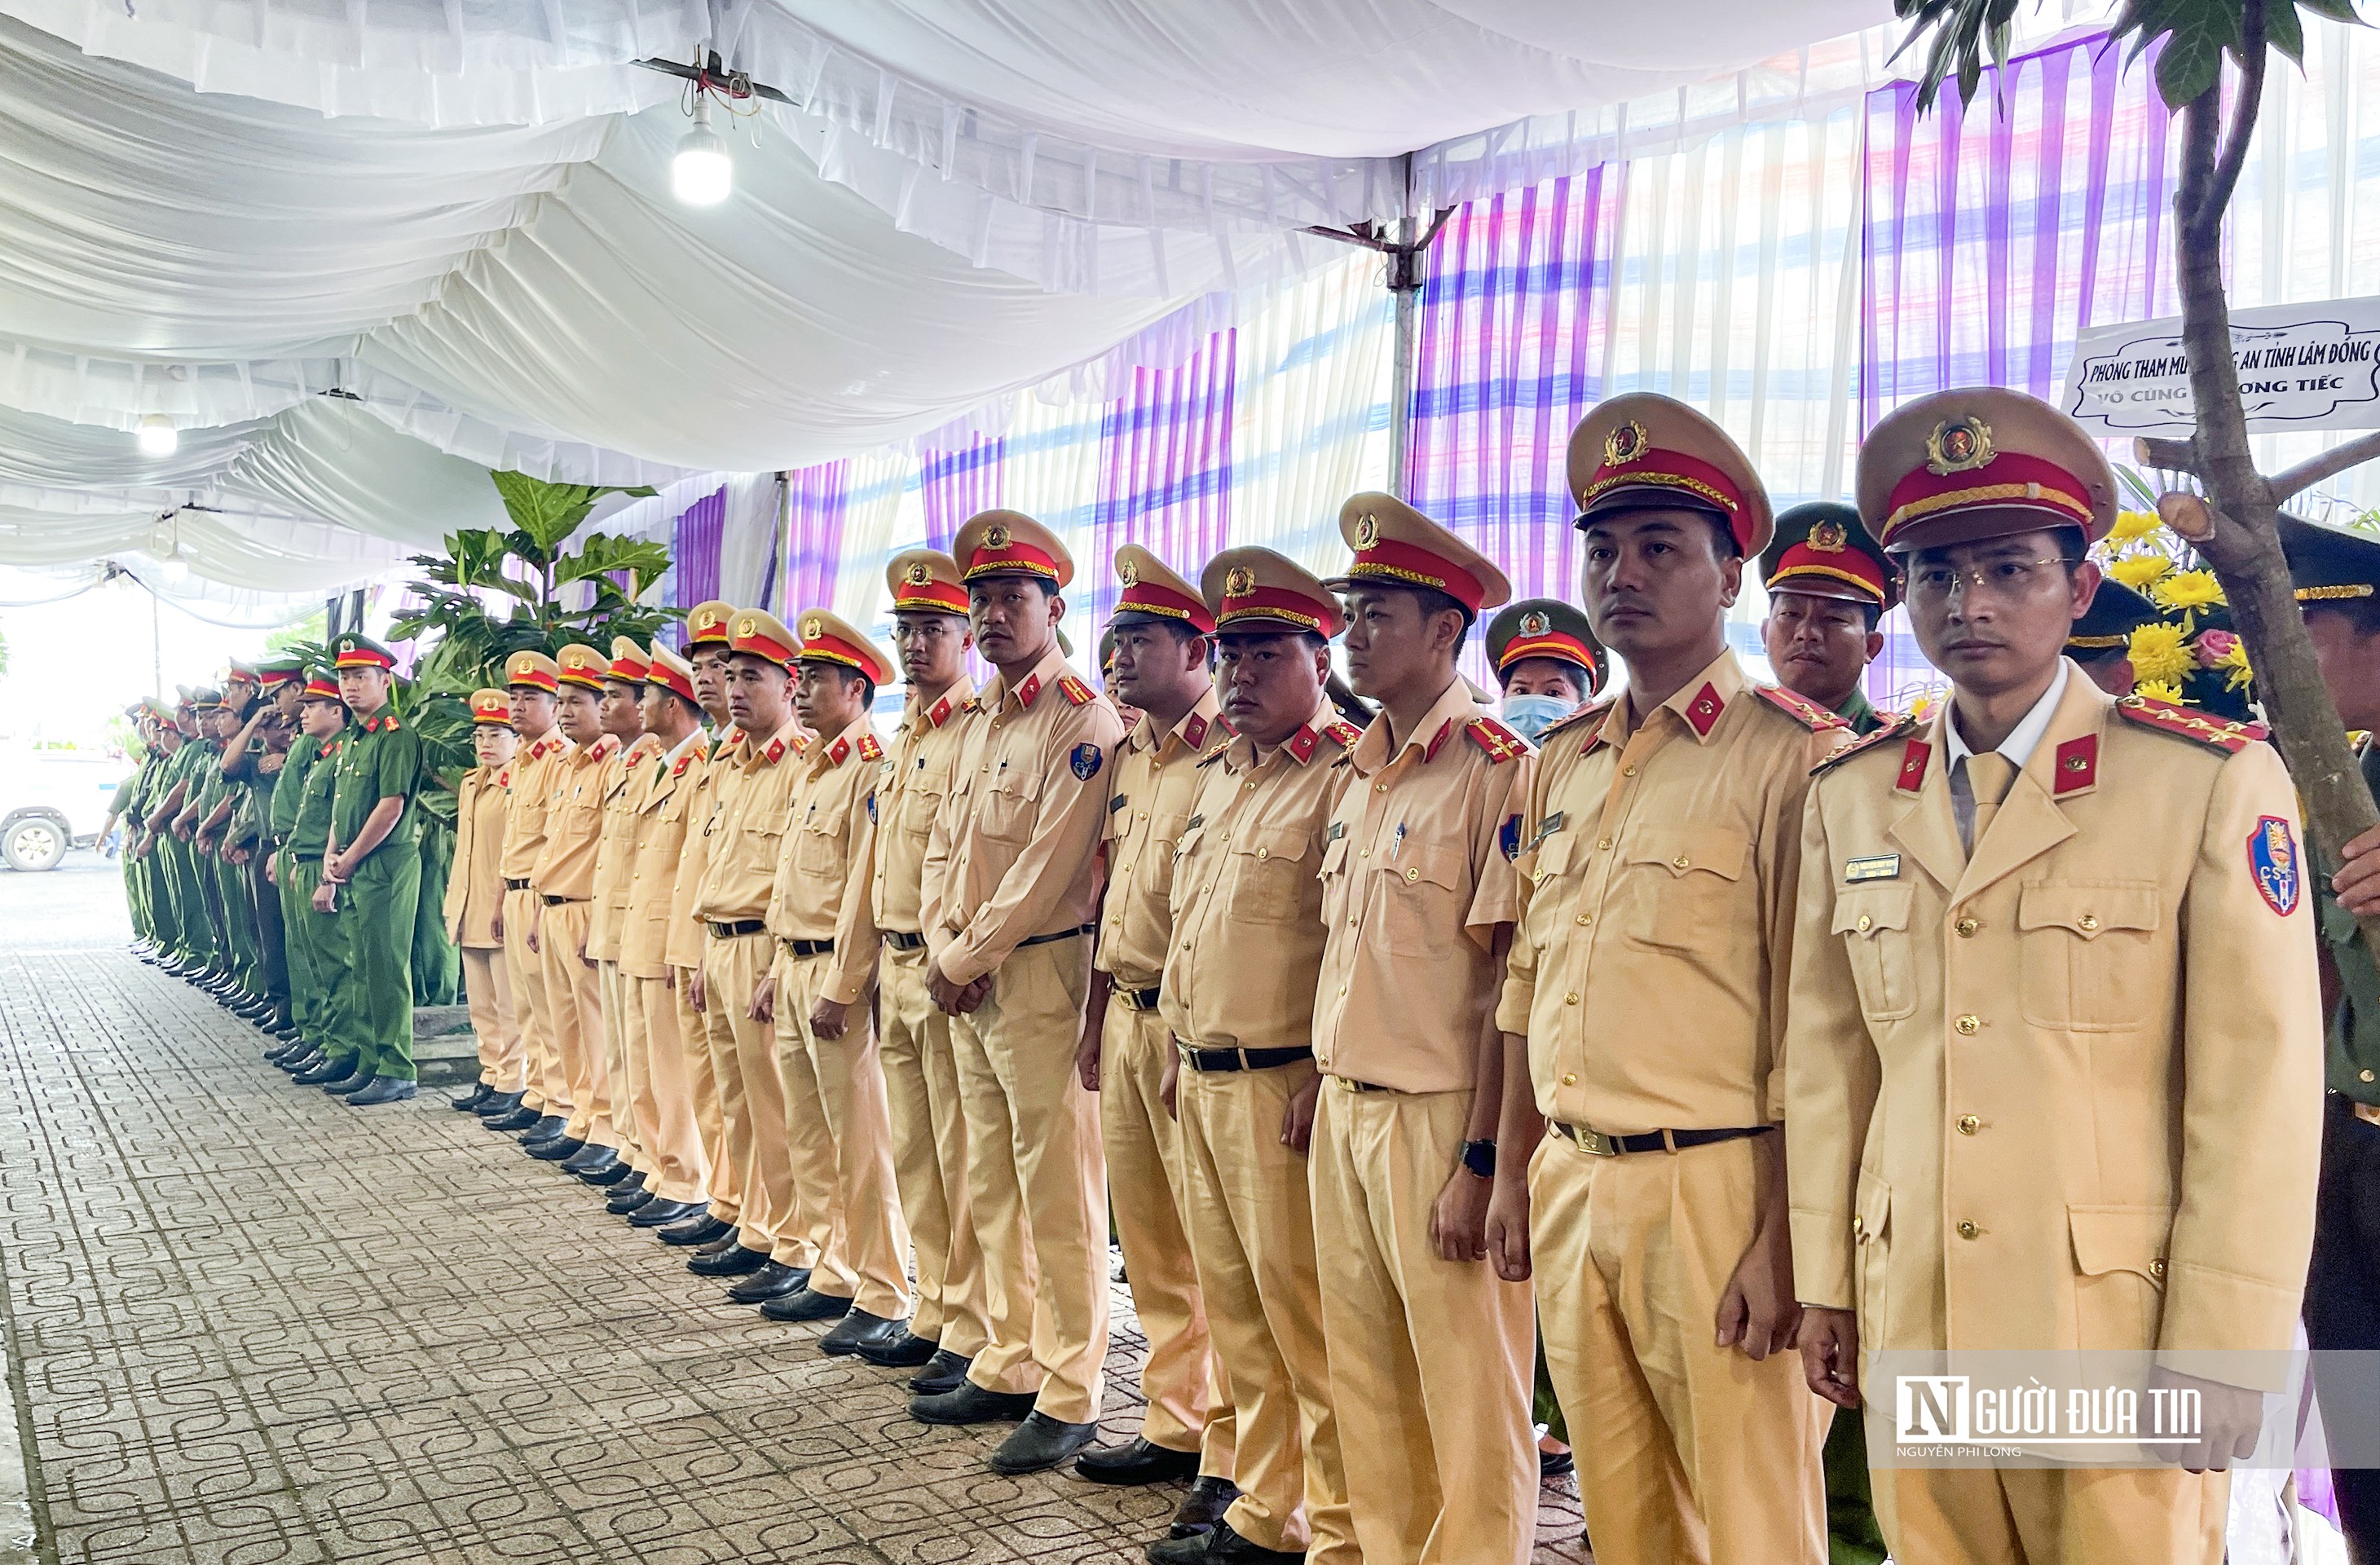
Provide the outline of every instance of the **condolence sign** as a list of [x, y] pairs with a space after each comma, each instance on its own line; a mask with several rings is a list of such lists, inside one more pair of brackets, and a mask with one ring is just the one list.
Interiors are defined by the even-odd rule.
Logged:
[[[2232, 343], [2249, 428], [2253, 432], [2380, 428], [2380, 297], [2236, 310], [2232, 313]], [[2091, 329], [2079, 337], [2060, 404], [2087, 431], [2103, 438], [2190, 434], [2195, 422], [2180, 318]]]

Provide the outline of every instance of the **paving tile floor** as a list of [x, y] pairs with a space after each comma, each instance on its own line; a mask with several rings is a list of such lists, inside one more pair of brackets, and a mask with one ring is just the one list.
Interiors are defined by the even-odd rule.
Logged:
[[[1107, 1489], [1062, 1474], [1003, 1479], [982, 1466], [996, 1434], [922, 1428], [905, 1416], [901, 1375], [817, 1353], [818, 1327], [772, 1325], [684, 1270], [681, 1256], [605, 1214], [589, 1192], [428, 1093], [407, 1104], [355, 1111], [263, 1064], [260, 1037], [204, 998], [131, 958], [114, 867], [77, 853], [67, 869], [35, 877], [0, 871], [0, 1321], [30, 1443], [40, 1559], [63, 1562], [549, 1562], [871, 1561], [882, 1565], [1138, 1560], [1182, 1491]], [[1136, 1370], [1146, 1346], [1119, 1286], [1105, 1424], [1111, 1439], [1137, 1428]], [[1583, 1561], [1575, 1493], [1563, 1479], [1543, 1489], [1540, 1560]]]

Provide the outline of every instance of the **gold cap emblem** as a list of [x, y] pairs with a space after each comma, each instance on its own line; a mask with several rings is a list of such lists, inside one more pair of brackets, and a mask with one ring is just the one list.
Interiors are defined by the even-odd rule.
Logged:
[[722, 617], [716, 610], [707, 610], [698, 614], [697, 618], [697, 628], [706, 630], [715, 628], [722, 623]]
[[1847, 548], [1848, 533], [1840, 521], [1823, 520], [1812, 527], [1807, 537], [1807, 545], [1813, 552], [1824, 553], [1841, 552]]
[[1994, 459], [1996, 453], [1992, 430], [1985, 421], [1971, 415], [1943, 421], [1936, 426], [1927, 438], [1927, 467], [1939, 476], [1985, 467]]
[[1126, 588], [1136, 587], [1138, 580], [1136, 563], [1127, 557], [1119, 567], [1118, 573], [1121, 585]]
[[738, 621], [735, 627], [735, 635], [739, 637], [747, 637], [758, 630], [758, 620], [755, 616], [747, 615]]
[[932, 578], [932, 573], [928, 564], [922, 561], [917, 561], [913, 563], [906, 568], [905, 578], [908, 583], [915, 586], [922, 586], [929, 584]]
[[1354, 542], [1357, 550], [1369, 550], [1378, 543], [1379, 537], [1379, 525], [1376, 516], [1366, 512], [1359, 516], [1354, 531]]
[[1255, 574], [1249, 567], [1242, 565], [1230, 568], [1227, 572], [1224, 582], [1224, 596], [1229, 597], [1246, 597], [1255, 590], [1257, 584]]
[[1519, 628], [1522, 634], [1534, 637], [1546, 634], [1551, 628], [1549, 617], [1541, 611], [1531, 611], [1524, 615], [1519, 622]]
[[815, 615], [805, 619], [801, 634], [802, 638], [806, 641], [820, 639], [823, 634], [823, 621]]
[[1641, 457], [1649, 445], [1649, 433], [1641, 422], [1631, 419], [1615, 427], [1607, 436], [1604, 448], [1605, 465], [1615, 466], [1625, 465]]
[[1011, 541], [1011, 530], [1003, 524], [991, 524], [985, 530], [982, 540], [985, 547], [996, 550], [1007, 547]]

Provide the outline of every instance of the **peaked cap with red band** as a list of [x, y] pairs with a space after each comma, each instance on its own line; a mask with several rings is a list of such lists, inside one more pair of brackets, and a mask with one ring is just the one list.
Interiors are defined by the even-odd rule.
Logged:
[[971, 583], [987, 576], [1022, 575], [1038, 577], [1062, 588], [1070, 583], [1075, 570], [1071, 556], [1054, 533], [1034, 519], [1018, 512], [997, 509], [978, 513], [960, 528], [953, 540], [953, 552], [964, 582]]
[[682, 657], [667, 649], [657, 638], [649, 648], [650, 657], [646, 683], [658, 684], [690, 703], [698, 704], [693, 682], [691, 665]]
[[368, 637], [350, 633], [337, 637], [333, 645], [334, 670], [356, 668], [375, 668], [393, 673], [397, 660], [388, 649]]
[[1812, 502], [1792, 507], [1777, 516], [1773, 540], [1759, 557], [1762, 583], [1772, 592], [1788, 591], [1858, 602], [1889, 610], [1900, 599], [1900, 576], [1861, 520], [1856, 508], [1840, 502]]
[[1136, 544], [1126, 543], [1117, 549], [1112, 560], [1121, 587], [1111, 623], [1116, 626], [1125, 626], [1162, 619], [1186, 625], [1203, 635], [1213, 633], [1217, 626], [1212, 614], [1197, 590], [1151, 552]]
[[1465, 543], [1456, 534], [1397, 498], [1379, 491], [1354, 494], [1342, 507], [1339, 529], [1355, 553], [1354, 562], [1344, 574], [1323, 583], [1330, 590], [1344, 592], [1365, 585], [1426, 587], [1448, 593], [1474, 614], [1507, 601], [1511, 593], [1510, 582], [1493, 563]]
[[343, 702], [344, 698], [334, 677], [318, 671], [309, 678], [300, 698], [301, 701], [315, 700], [328, 700], [334, 702]]
[[489, 687], [473, 690], [468, 700], [474, 725], [494, 725], [511, 728], [513, 724], [509, 696], [504, 690]]
[[1728, 527], [1742, 557], [1750, 559], [1767, 548], [1774, 531], [1770, 502], [1755, 468], [1722, 427], [1688, 405], [1657, 394], [1641, 393], [1614, 397], [1600, 404], [1574, 428], [1568, 449], [1568, 479], [1582, 527], [1597, 516], [1633, 509], [1681, 507], [1710, 512]]
[[305, 673], [301, 662], [294, 659], [276, 659], [261, 663], [259, 670], [261, 687], [269, 692], [299, 677]]
[[610, 661], [600, 649], [589, 645], [576, 643], [564, 646], [558, 650], [559, 682], [600, 692], [609, 673]]
[[650, 663], [645, 648], [632, 637], [620, 636], [614, 637], [611, 646], [612, 657], [607, 675], [610, 679], [630, 683], [643, 683], [648, 677]]
[[558, 690], [560, 665], [549, 655], [534, 650], [523, 650], [512, 654], [505, 663], [505, 681], [507, 687], [524, 687], [551, 695]]
[[865, 634], [828, 611], [814, 609], [802, 612], [796, 622], [800, 641], [796, 656], [799, 661], [820, 661], [856, 670], [878, 686], [889, 682], [892, 667], [892, 659]]
[[887, 566], [886, 579], [892, 596], [892, 612], [937, 612], [965, 616], [968, 611], [967, 592], [955, 561], [951, 555], [933, 550], [909, 550], [894, 556]]
[[1876, 424], [1860, 449], [1855, 489], [1860, 515], [1888, 554], [2065, 526], [2079, 529], [2091, 543], [2104, 537], [2117, 516], [2115, 478], [2103, 452], [2074, 421], [2046, 402], [2004, 387], [1948, 390], [1910, 403]]
[[1284, 555], [1262, 547], [1245, 546], [1223, 550], [1208, 562], [1201, 575], [1201, 591], [1220, 634], [1277, 634], [1284, 631], [1318, 634], [1329, 640], [1344, 630], [1344, 610], [1329, 587]]
[[704, 645], [727, 646], [732, 639], [729, 628], [736, 612], [734, 606], [722, 601], [703, 601], [690, 611], [687, 617], [686, 646], [688, 650]]
[[798, 639], [779, 621], [765, 610], [737, 610], [730, 625], [730, 649], [733, 653], [757, 657], [774, 662], [790, 671], [798, 653]]
[[1586, 692], [1590, 697], [1601, 687], [1605, 674], [1604, 653], [1582, 611], [1557, 599], [1529, 599], [1508, 605], [1490, 623], [1486, 637], [1490, 661], [1500, 675], [1519, 662], [1533, 658], [1551, 659], [1574, 665], [1587, 675]]

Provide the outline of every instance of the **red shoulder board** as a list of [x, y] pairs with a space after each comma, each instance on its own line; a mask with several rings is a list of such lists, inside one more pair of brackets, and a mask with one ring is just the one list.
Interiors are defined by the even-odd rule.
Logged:
[[1079, 707], [1088, 704], [1096, 698], [1095, 694], [1084, 682], [1069, 673], [1061, 677], [1058, 683], [1060, 689], [1072, 705]]
[[2267, 730], [2261, 725], [2238, 723], [2208, 717], [2186, 707], [2130, 694], [2116, 700], [2119, 714], [2137, 725], [2192, 740], [2232, 755], [2266, 737]]
[[1365, 731], [1343, 720], [1334, 720], [1322, 727], [1321, 733], [1344, 747], [1351, 749], [1359, 742]]
[[1532, 752], [1526, 741], [1493, 718], [1477, 717], [1465, 725], [1464, 733], [1491, 758], [1491, 763], [1500, 764], [1526, 756]]
[[858, 753], [863, 761], [875, 762], [881, 758], [884, 750], [873, 734], [862, 734], [858, 744]]
[[1811, 770], [1814, 776], [1831, 770], [1852, 756], [1895, 740], [1907, 740], [1895, 786], [1902, 792], [1915, 792], [1922, 783], [1931, 754], [1931, 745], [1911, 737], [1922, 725], [1920, 720], [1906, 714], [1878, 714], [1887, 720], [1881, 727], [1837, 750]]
[[1539, 735], [1540, 747], [1552, 734], [1592, 722], [1597, 723], [1611, 711], [1616, 704], [1616, 698], [1600, 702], [1584, 705], [1548, 725]]
[[1847, 722], [1837, 713], [1818, 706], [1795, 693], [1779, 686], [1755, 685], [1760, 696], [1813, 732], [1849, 726]]

